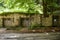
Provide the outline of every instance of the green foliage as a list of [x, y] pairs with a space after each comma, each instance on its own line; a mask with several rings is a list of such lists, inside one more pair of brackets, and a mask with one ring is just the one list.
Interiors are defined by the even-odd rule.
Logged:
[[4, 28], [7, 28], [7, 30], [19, 30], [23, 28], [19, 26], [7, 26]]
[[35, 23], [36, 24], [31, 24], [29, 28], [27, 28], [32, 30], [34, 29], [37, 30], [35, 29], [40, 29], [45, 26], [43, 26], [43, 25]]
[[57, 2], [59, 0], [45, 0], [45, 1], [47, 5], [47, 12], [57, 11], [56, 10], [58, 7], [59, 9], [59, 6]]
[[2, 5], [4, 6], [2, 11], [5, 12], [18, 12], [31, 13], [37, 13], [37, 12], [41, 14], [43, 14], [43, 6], [39, 4], [38, 4], [33, 0], [0, 0], [0, 3], [4, 4]]

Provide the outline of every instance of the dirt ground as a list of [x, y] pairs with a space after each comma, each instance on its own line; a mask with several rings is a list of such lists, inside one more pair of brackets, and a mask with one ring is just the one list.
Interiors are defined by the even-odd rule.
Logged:
[[49, 32], [60, 32], [60, 27], [53, 27], [55, 28], [51, 27], [49, 28], [40, 29], [34, 30], [29, 30], [25, 28], [23, 28], [20, 30], [6, 30], [6, 32], [11, 32], [22, 33], [38, 33]]

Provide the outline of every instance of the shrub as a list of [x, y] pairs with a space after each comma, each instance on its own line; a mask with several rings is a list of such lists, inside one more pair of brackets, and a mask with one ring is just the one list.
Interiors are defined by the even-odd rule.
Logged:
[[8, 31], [9, 30], [19, 30], [23, 27], [17, 26], [13, 26], [15, 27], [10, 26], [12, 27], [6, 27]]
[[31, 26], [27, 29], [39, 29], [45, 26], [43, 26], [43, 25], [35, 23], [36, 24], [29, 25]]

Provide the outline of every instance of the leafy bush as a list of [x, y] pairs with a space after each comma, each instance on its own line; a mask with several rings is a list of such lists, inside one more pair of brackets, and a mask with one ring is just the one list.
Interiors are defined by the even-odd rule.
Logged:
[[9, 30], [19, 30], [23, 27], [18, 26], [12, 27], [13, 26], [9, 27], [6, 27], [8, 31]]
[[36, 24], [29, 25], [31, 26], [27, 29], [40, 29], [41, 27], [45, 27], [43, 25], [35, 23]]
[[38, 4], [33, 0], [28, 0], [30, 1], [26, 0], [0, 0], [0, 13], [9, 12], [17, 12], [30, 13], [37, 13], [37, 12], [41, 14], [43, 14], [43, 6], [39, 4]]

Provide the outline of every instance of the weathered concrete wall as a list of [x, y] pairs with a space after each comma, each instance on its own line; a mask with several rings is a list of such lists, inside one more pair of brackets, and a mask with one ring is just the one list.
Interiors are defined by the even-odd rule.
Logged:
[[4, 16], [0, 16], [0, 26], [2, 26], [3, 25], [2, 21], [3, 19], [1, 18], [4, 18], [4, 25], [6, 26], [19, 26], [20, 22], [20, 18], [29, 18], [29, 14], [27, 17], [25, 14], [11, 14]]
[[2, 19], [0, 17], [0, 27], [2, 27]]
[[50, 16], [45, 18], [43, 16], [42, 18], [42, 25], [47, 26], [52, 26], [52, 15], [48, 15]]
[[[2, 18], [5, 18], [5, 26], [19, 26], [20, 22], [20, 18], [29, 18], [30, 21], [28, 21], [32, 24], [36, 23], [39, 24], [41, 23], [41, 18], [39, 14], [35, 14], [30, 17], [30, 15], [27, 15], [27, 16], [24, 14], [11, 14], [4, 16], [0, 16], [0, 26], [2, 26]], [[49, 15], [51, 16], [44, 18], [42, 15], [42, 25], [45, 26], [52, 26], [52, 15]], [[7, 19], [10, 18], [10, 20]], [[60, 21], [59, 20], [59, 22], [60, 22]]]
[[36, 16], [36, 14], [32, 16], [31, 17], [31, 23], [34, 24], [40, 24], [40, 15], [38, 13]]

